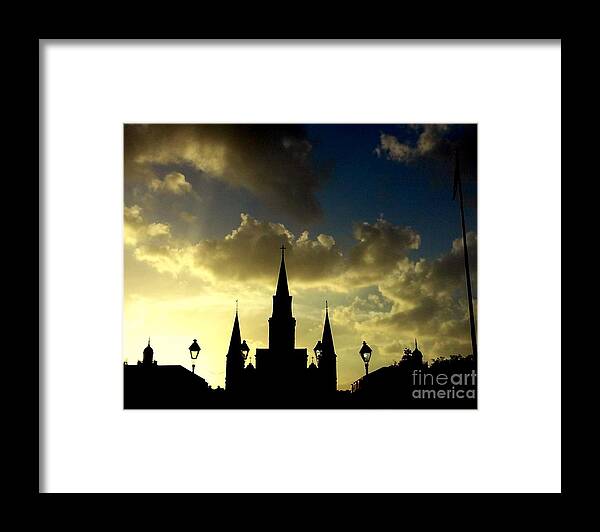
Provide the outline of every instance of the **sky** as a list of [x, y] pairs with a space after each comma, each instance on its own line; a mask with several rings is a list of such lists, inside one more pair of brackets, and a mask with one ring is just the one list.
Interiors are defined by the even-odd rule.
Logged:
[[452, 197], [454, 150], [459, 153], [464, 192], [468, 244], [475, 296], [477, 283], [477, 125], [459, 124], [398, 125], [394, 124], [261, 125], [129, 124], [124, 126], [124, 257], [125, 265], [124, 360], [131, 364], [140, 359], [150, 336], [157, 363], [191, 366], [188, 347], [195, 338], [202, 348], [195, 369], [214, 387], [224, 385], [225, 359], [238, 300], [241, 334], [252, 350], [268, 345], [267, 325], [280, 262], [280, 245], [285, 244], [289, 286], [293, 299], [297, 347], [312, 349], [321, 336], [327, 299], [338, 364], [338, 388], [346, 388], [365, 372], [358, 350], [365, 339], [373, 350], [370, 371], [401, 359], [404, 347], [413, 347], [415, 337], [426, 360], [458, 353], [471, 354], [459, 209]]

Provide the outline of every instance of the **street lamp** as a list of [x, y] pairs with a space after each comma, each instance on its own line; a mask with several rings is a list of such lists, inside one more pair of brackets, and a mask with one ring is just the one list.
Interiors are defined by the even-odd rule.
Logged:
[[322, 342], [319, 340], [315, 346], [313, 350], [314, 351], [317, 362], [317, 364], [319, 364], [321, 357], [323, 353], [323, 349]]
[[368, 376], [368, 367], [372, 354], [372, 350], [366, 343], [366, 341], [363, 341], [363, 343], [359, 352], [360, 356], [363, 361], [365, 365], [366, 376], [367, 374]]
[[195, 338], [189, 348], [190, 354], [190, 356], [192, 360], [192, 372], [195, 373], [195, 365], [194, 361], [198, 358], [199, 353], [201, 349]]
[[244, 363], [245, 363], [248, 357], [250, 350], [250, 349], [246, 341], [244, 339], [243, 341], [240, 348], [242, 356]]

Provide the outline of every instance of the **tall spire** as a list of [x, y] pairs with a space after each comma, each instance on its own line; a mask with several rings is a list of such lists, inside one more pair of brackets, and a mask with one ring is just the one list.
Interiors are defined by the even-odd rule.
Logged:
[[237, 305], [236, 301], [236, 312], [233, 326], [229, 348], [228, 353], [228, 357], [231, 353], [233, 355], [237, 355], [240, 351], [241, 341], [242, 343], [239, 323]]
[[286, 248], [283, 244], [280, 249], [281, 249], [281, 260], [279, 273], [276, 290], [276, 296], [289, 296], [289, 292], [287, 278], [284, 253]]
[[295, 319], [292, 315], [292, 297], [289, 292], [287, 276], [285, 264], [285, 246], [281, 245], [281, 261], [275, 294], [273, 296], [273, 305], [272, 314], [269, 320], [269, 349], [279, 353], [291, 353], [295, 347]]

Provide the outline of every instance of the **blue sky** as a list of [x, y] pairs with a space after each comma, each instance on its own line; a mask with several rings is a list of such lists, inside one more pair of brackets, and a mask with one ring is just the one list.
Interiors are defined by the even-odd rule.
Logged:
[[[414, 127], [390, 124], [376, 125], [343, 125], [305, 125], [306, 138], [312, 147], [310, 155], [316, 167], [329, 165], [331, 169], [328, 179], [323, 179], [314, 194], [322, 209], [323, 216], [312, 220], [301, 220], [276, 204], [266, 203], [250, 190], [213, 177], [190, 164], [177, 164], [155, 165], [157, 172], [163, 174], [173, 171], [182, 171], [203, 201], [201, 205], [190, 206], [190, 210], [203, 221], [203, 236], [214, 238], [223, 237], [239, 224], [240, 212], [250, 213], [255, 218], [282, 223], [297, 235], [306, 229], [312, 234], [331, 234], [342, 249], [347, 249], [355, 243], [352, 233], [354, 223], [365, 221], [373, 222], [381, 215], [394, 224], [413, 227], [421, 236], [421, 249], [411, 254], [432, 258], [443, 252], [460, 233], [460, 221], [457, 201], [452, 201], [453, 162], [450, 158], [446, 161], [425, 157], [407, 162], [394, 160], [375, 153], [382, 133], [395, 136], [400, 142], [415, 146], [420, 130]], [[466, 217], [468, 229], [477, 232], [475, 201], [477, 189], [476, 179], [469, 175], [463, 184], [467, 198]], [[451, 126], [445, 136], [448, 140], [460, 138], [465, 126]], [[184, 204], [189, 198], [175, 198]]]
[[[414, 144], [419, 133], [407, 126], [385, 125], [312, 125], [307, 127], [309, 138], [313, 144], [314, 157], [319, 161], [333, 160], [335, 165], [332, 179], [318, 195], [327, 218], [315, 230], [339, 235], [340, 243], [344, 243], [342, 238], [349, 230], [347, 220], [375, 220], [382, 212], [385, 219], [395, 224], [412, 226], [422, 235], [420, 255], [431, 258], [441, 253], [460, 231], [460, 221], [456, 202], [452, 201], [452, 166], [428, 165], [420, 161], [413, 163], [401, 163], [376, 156], [374, 152], [382, 132], [396, 136], [401, 141]], [[467, 224], [471, 230], [476, 231], [476, 210], [467, 208]], [[476, 183], [470, 182], [467, 187], [471, 196], [476, 195]], [[460, 135], [460, 127], [456, 126], [456, 133]]]

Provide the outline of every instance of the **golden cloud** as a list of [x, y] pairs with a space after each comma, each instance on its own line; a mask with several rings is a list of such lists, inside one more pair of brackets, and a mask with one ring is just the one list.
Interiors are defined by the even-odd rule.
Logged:
[[[328, 297], [340, 365], [340, 383], [351, 382], [353, 375], [361, 373], [360, 361], [355, 352], [362, 339], [366, 339], [377, 354], [376, 365], [386, 365], [400, 358], [405, 347], [411, 347], [415, 336], [426, 358], [458, 352], [469, 353], [468, 316], [464, 295], [464, 271], [461, 239], [455, 240], [448, 252], [433, 260], [409, 258], [408, 253], [419, 248], [421, 236], [410, 228], [392, 224], [385, 219], [354, 226], [355, 245], [344, 254], [331, 235], [320, 234], [313, 238], [307, 230], [295, 236], [284, 224], [259, 220], [245, 213], [241, 214], [240, 225], [223, 237], [190, 242], [179, 240], [168, 231], [168, 225], [157, 222], [147, 224], [138, 205], [126, 207], [126, 224], [135, 234], [135, 243], [128, 246], [133, 261], [159, 274], [167, 274], [176, 284], [155, 301], [153, 313], [164, 307], [171, 323], [175, 318], [172, 308], [188, 308], [188, 297], [202, 293], [203, 305], [210, 304], [221, 313], [220, 330], [210, 333], [216, 346], [227, 340], [230, 325], [226, 318], [228, 308], [238, 296], [246, 310], [241, 326], [254, 347], [266, 344], [266, 319], [270, 311], [270, 294], [274, 289], [279, 262], [278, 248], [284, 243], [295, 312], [299, 320], [298, 345], [309, 345], [321, 334], [323, 301]], [[477, 235], [469, 232], [468, 239], [475, 273]], [[181, 320], [191, 324], [198, 322], [181, 314]], [[207, 316], [207, 309], [199, 307], [196, 313]], [[129, 313], [141, 312], [139, 305], [131, 307]]]
[[170, 172], [164, 176], [164, 179], [152, 178], [147, 186], [153, 191], [163, 191], [177, 195], [181, 195], [191, 191], [192, 187], [190, 183], [186, 181], [185, 175], [179, 172]]

